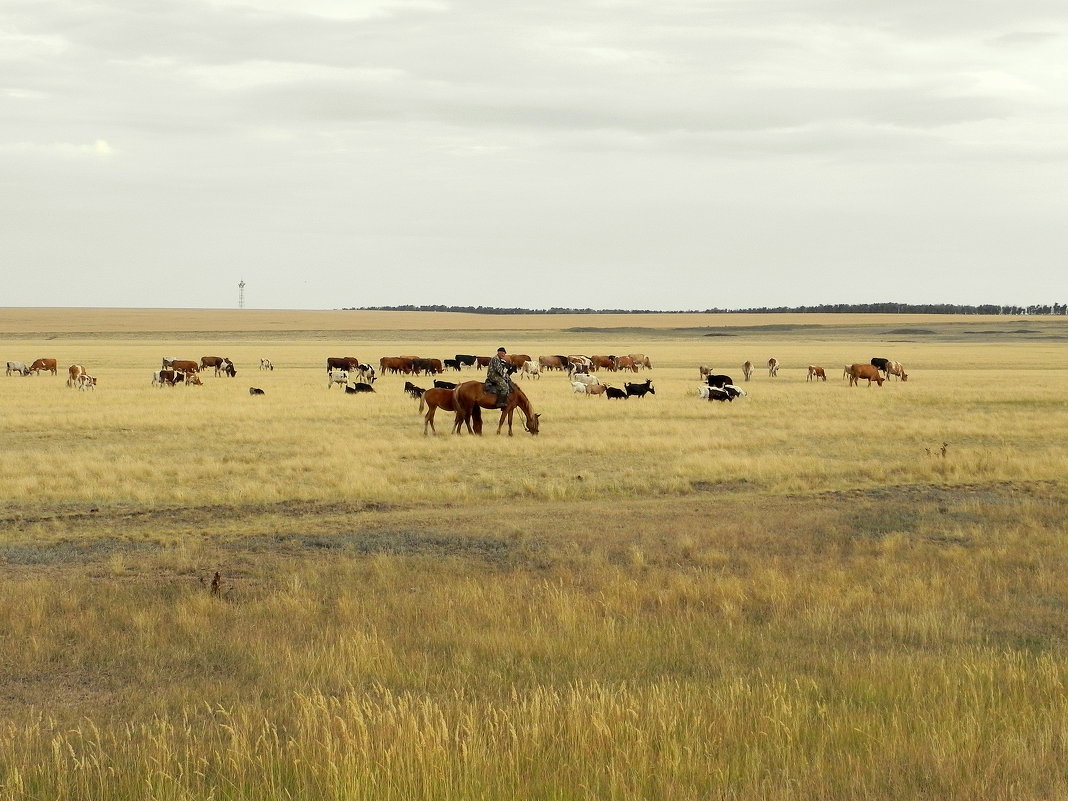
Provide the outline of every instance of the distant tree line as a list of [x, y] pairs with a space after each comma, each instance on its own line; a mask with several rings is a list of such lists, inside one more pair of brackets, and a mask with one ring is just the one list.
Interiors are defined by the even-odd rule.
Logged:
[[345, 310], [403, 311], [468, 313], [494, 315], [525, 314], [650, 314], [725, 313], [770, 314], [793, 313], [907, 314], [1042, 315], [1068, 315], [1068, 304], [1037, 304], [1025, 306], [988, 304], [976, 305], [950, 304], [914, 304], [886, 302], [862, 304], [824, 304], [813, 306], [781, 307], [760, 307], [736, 309], [724, 309], [718, 308], [666, 311], [642, 309], [606, 309], [553, 307], [546, 309], [533, 309], [509, 307], [433, 305], [415, 305], [346, 307]]

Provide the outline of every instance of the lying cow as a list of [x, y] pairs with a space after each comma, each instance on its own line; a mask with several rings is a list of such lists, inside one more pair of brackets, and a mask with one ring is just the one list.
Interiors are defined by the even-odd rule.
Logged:
[[875, 365], [855, 363], [849, 366], [848, 370], [849, 376], [849, 386], [859, 385], [859, 380], [867, 380], [869, 389], [872, 381], [876, 381], [877, 385], [881, 387], [884, 380], [880, 371]]
[[345, 392], [348, 394], [357, 394], [362, 393], [375, 392], [374, 388], [369, 384], [360, 382], [356, 382], [350, 386], [348, 385], [345, 386]]
[[265, 395], [265, 391], [263, 389], [255, 387], [249, 387], [249, 394], [252, 396], [261, 395]]

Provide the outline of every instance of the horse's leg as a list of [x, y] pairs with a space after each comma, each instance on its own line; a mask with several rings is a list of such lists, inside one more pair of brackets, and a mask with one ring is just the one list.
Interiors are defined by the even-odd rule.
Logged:
[[436, 407], [430, 406], [425, 416], [424, 431], [424, 436], [428, 435], [427, 427], [429, 426], [431, 430], [433, 430], [436, 436], [436, 430], [434, 427], [433, 421]]

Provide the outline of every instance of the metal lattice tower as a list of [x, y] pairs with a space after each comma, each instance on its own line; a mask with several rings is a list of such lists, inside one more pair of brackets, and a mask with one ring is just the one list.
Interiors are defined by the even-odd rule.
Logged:
[[238, 297], [238, 305], [239, 309], [244, 309], [244, 290], [246, 285], [242, 278], [238, 285], [239, 292]]

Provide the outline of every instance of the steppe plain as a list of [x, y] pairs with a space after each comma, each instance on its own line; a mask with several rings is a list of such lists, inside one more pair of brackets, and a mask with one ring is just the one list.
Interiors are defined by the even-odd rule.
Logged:
[[[59, 359], [60, 376], [0, 377], [0, 606], [5, 624], [0, 662], [0, 798], [669, 799], [1068, 798], [1068, 487], [1068, 319], [1045, 317], [785, 315], [489, 315], [348, 311], [0, 309], [0, 360]], [[423, 423], [397, 376], [382, 376], [373, 395], [352, 396], [326, 387], [325, 356], [489, 354], [499, 345], [524, 353], [648, 353], [656, 396], [617, 402], [576, 396], [559, 373], [523, 384], [542, 420], [540, 436], [423, 436]], [[231, 357], [237, 378], [206, 377], [204, 387], [158, 389], [149, 382], [163, 355]], [[698, 364], [736, 377], [744, 359], [762, 365], [773, 355], [783, 365], [776, 379], [759, 368], [744, 398], [727, 405], [697, 400]], [[911, 380], [849, 389], [841, 365], [878, 355], [904, 362]], [[81, 362], [100, 381], [95, 392], [67, 390], [61, 371]], [[827, 367], [827, 383], [805, 381], [812, 363]]]

